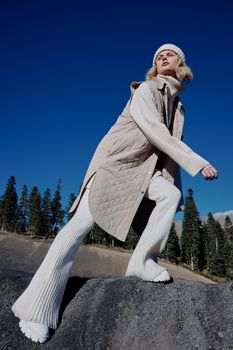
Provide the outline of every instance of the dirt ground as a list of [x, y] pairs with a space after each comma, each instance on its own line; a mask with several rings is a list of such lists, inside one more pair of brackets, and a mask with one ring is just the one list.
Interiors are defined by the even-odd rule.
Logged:
[[[76, 256], [72, 269], [72, 275], [77, 275], [81, 277], [113, 277], [124, 276], [128, 262], [132, 253], [125, 250], [113, 248], [108, 248], [93, 246], [87, 246], [83, 245], [80, 248]], [[22, 236], [15, 234], [5, 234], [0, 233], [0, 263], [2, 268], [7, 268], [31, 272], [35, 272], [39, 266], [47, 252], [52, 242], [52, 240], [45, 241], [32, 239], [29, 237]], [[159, 259], [159, 264], [167, 268], [170, 274], [173, 278], [196, 281], [208, 284], [215, 284], [215, 282], [201, 275], [191, 271], [183, 267], [174, 265]]]

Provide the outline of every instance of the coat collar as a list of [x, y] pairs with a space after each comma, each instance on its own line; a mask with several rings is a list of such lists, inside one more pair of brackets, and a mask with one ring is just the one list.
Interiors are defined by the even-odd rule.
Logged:
[[[154, 78], [151, 79], [156, 83], [158, 89], [161, 90], [164, 88], [165, 82], [164, 80], [156, 78], [155, 76]], [[143, 81], [132, 81], [130, 84], [130, 89], [132, 94], [135, 90], [136, 90]]]
[[152, 80], [156, 83], [157, 87], [159, 90], [163, 90], [165, 84], [166, 84], [165, 80], [159, 79], [157, 77], [153, 77]]
[[[153, 77], [152, 80], [155, 83], [158, 90], [163, 90], [166, 83], [164, 80]], [[140, 86], [140, 84], [144, 82], [145, 81], [132, 81], [130, 84], [130, 89], [131, 93], [134, 93], [136, 89]], [[178, 106], [179, 110], [185, 112], [185, 111], [184, 107], [179, 98], [180, 97], [176, 97], [176, 98], [178, 101], [177, 108]]]

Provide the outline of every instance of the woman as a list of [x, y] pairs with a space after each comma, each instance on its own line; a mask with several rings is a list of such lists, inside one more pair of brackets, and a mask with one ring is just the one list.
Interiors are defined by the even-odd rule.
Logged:
[[42, 263], [25, 291], [16, 301], [12, 307], [14, 314], [20, 318], [20, 326], [23, 333], [34, 341], [44, 343], [49, 337], [49, 328], [57, 328], [59, 310], [65, 288], [75, 256], [85, 235], [89, 233], [95, 222], [107, 232], [120, 240], [125, 241], [127, 235], [140, 204], [144, 198], [150, 199], [154, 203], [154, 207], [144, 228], [139, 241], [130, 259], [126, 272], [126, 276], [136, 276], [146, 281], [163, 282], [170, 280], [170, 275], [165, 268], [157, 264], [157, 257], [165, 246], [171, 227], [175, 213], [182, 209], [183, 200], [180, 175], [180, 166], [193, 177], [200, 172], [208, 181], [217, 178], [217, 171], [212, 165], [181, 141], [184, 119], [183, 108], [178, 96], [179, 92], [183, 91], [182, 81], [192, 80], [192, 73], [190, 69], [185, 63], [185, 55], [180, 48], [172, 44], [164, 44], [155, 53], [152, 67], [148, 72], [145, 81], [131, 83], [131, 96], [120, 116], [98, 145], [88, 168], [79, 194], [72, 206], [70, 212], [77, 210], [71, 220], [60, 230]]

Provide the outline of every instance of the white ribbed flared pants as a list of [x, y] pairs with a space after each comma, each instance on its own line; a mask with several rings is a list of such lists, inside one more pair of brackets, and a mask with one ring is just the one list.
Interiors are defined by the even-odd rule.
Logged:
[[146, 226], [137, 244], [129, 261], [125, 276], [132, 276], [134, 275], [148, 281], [152, 281], [166, 269], [163, 267], [157, 264], [157, 257], [165, 247], [171, 228], [178, 204], [181, 197], [181, 191], [167, 180], [160, 175], [153, 180], [153, 181], [148, 187], [144, 196], [150, 199], [156, 201], [156, 205], [152, 211]]
[[[31, 321], [44, 324], [53, 329], [57, 328], [60, 305], [63, 297], [64, 292], [71, 270], [73, 262], [83, 239], [95, 225], [89, 209], [88, 200], [89, 190], [87, 187], [74, 215], [64, 227], [60, 230], [49, 249], [43, 261], [33, 277], [29, 285], [26, 289], [16, 301], [11, 308], [16, 316], [27, 321]], [[145, 271], [144, 264], [146, 258], [154, 257], [154, 261], [159, 253], [165, 246], [176, 210], [181, 194], [177, 188], [161, 176], [157, 176], [149, 186], [144, 196], [157, 202], [150, 216], [147, 224], [133, 253], [128, 265], [126, 275], [136, 275], [146, 280], [150, 280], [153, 273], [153, 265], [148, 265], [148, 271]]]

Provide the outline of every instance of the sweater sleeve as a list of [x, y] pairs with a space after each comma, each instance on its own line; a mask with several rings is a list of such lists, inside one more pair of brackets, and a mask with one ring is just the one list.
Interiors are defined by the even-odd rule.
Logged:
[[171, 135], [165, 124], [161, 122], [162, 118], [156, 107], [159, 92], [155, 89], [155, 90], [150, 89], [146, 82], [143, 82], [135, 91], [132, 97], [130, 107], [130, 112], [135, 122], [142, 131], [150, 143], [168, 155], [188, 173], [192, 176], [194, 176], [205, 166], [210, 163], [209, 162], [196, 153], [182, 141]]

